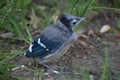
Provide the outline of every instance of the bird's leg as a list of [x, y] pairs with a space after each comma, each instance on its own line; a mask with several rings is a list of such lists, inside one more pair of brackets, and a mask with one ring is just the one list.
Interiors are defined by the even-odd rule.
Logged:
[[57, 68], [58, 66], [58, 68], [63, 70], [72, 72], [73, 70], [70, 68], [66, 66], [56, 65]]
[[61, 73], [59, 72], [55, 70], [54, 70], [46, 64], [45, 63], [41, 61], [40, 64], [41, 64], [48, 69], [48, 71], [52, 72], [56, 74], [57, 74]]

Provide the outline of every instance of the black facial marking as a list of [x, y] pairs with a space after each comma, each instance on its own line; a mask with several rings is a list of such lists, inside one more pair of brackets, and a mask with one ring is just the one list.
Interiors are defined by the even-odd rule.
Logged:
[[70, 20], [67, 19], [65, 15], [63, 15], [60, 19], [60, 20], [66, 27], [69, 26], [70, 26]]
[[62, 15], [64, 16], [61, 16], [60, 20], [66, 27], [66, 29], [67, 27], [69, 31], [72, 31], [71, 27], [72, 27], [70, 24], [71, 20], [68, 20], [66, 17], [66, 15]]

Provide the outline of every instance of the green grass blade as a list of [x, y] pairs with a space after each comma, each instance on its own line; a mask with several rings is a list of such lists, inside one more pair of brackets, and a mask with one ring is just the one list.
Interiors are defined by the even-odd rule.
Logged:
[[81, 16], [83, 16], [89, 9], [89, 8], [93, 2], [93, 0], [89, 0], [85, 7], [84, 8], [82, 13], [81, 11]]
[[111, 10], [120, 11], [120, 9], [118, 8], [106, 7], [91, 7], [88, 9], [93, 9], [100, 10], [104, 9], [105, 10]]
[[108, 52], [108, 48], [104, 49], [106, 50], [105, 53], [105, 58], [103, 66], [103, 71], [101, 75], [100, 80], [112, 80], [111, 77], [109, 67], [109, 63]]
[[4, 29], [8, 31], [15, 32], [15, 30], [9, 26], [2, 24], [0, 24], [0, 28], [3, 29]]
[[[22, 21], [24, 25], [26, 32], [27, 35], [25, 36], [28, 36], [23, 39], [28, 42], [29, 43], [31, 43], [33, 40], [32, 36], [30, 32], [30, 30], [27, 25], [26, 21], [23, 17], [22, 20]], [[29, 26], [31, 29], [31, 25]], [[31, 24], [33, 23], [29, 23]], [[25, 39], [26, 39], [27, 40], [25, 40]]]
[[15, 51], [10, 53], [10, 55], [6, 56], [6, 58], [0, 61], [0, 65], [2, 65], [8, 61], [19, 55], [23, 53], [23, 50], [18, 50], [20, 51]]

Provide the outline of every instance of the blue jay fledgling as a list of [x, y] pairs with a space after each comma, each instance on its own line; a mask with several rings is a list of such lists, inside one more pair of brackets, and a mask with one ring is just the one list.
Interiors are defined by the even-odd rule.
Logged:
[[51, 25], [49, 26], [41, 32], [41, 35], [35, 39], [31, 45], [29, 47], [28, 51], [24, 54], [26, 57], [33, 58], [37, 58], [39, 59], [39, 63], [44, 62], [42, 63], [47, 63], [56, 62], [66, 53], [70, 46], [74, 43], [77, 38], [77, 36], [76, 32], [73, 31], [75, 26], [77, 25], [85, 19], [86, 18], [82, 18], [71, 15], [66, 14], [61, 16], [59, 21], [55, 25]]

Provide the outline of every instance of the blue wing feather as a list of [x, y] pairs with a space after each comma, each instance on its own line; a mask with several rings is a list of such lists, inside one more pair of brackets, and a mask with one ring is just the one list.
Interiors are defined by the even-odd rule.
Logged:
[[[36, 38], [32, 44], [33, 45], [31, 49], [32, 49], [32, 52], [31, 52], [28, 50], [25, 55], [25, 56], [33, 58], [36, 57], [44, 57], [59, 49], [61, 47], [62, 43], [60, 42], [49, 40], [46, 38], [42, 36], [41, 35], [40, 39], [41, 43], [45, 45], [47, 47], [45, 48], [38, 43], [38, 40], [39, 38]], [[48, 50], [47, 51], [47, 49], [48, 49]]]

